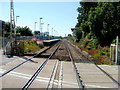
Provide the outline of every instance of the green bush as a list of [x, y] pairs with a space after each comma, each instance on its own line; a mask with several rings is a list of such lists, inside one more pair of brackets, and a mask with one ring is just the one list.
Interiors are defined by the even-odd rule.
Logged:
[[27, 53], [33, 52], [34, 53], [44, 47], [42, 44], [37, 44], [36, 41], [28, 41], [24, 42], [24, 52]]
[[75, 42], [77, 43], [73, 43], [76, 45], [82, 50], [86, 51], [87, 52], [91, 55], [92, 59], [93, 57], [95, 62], [97, 64], [116, 64], [111, 60], [109, 59], [110, 53], [110, 48], [108, 47], [102, 47], [98, 44], [98, 40], [94, 37], [93, 38], [89, 32], [88, 36], [87, 34], [86, 37], [82, 39], [81, 39], [79, 43]]
[[25, 41], [19, 41], [19, 48], [18, 48], [21, 53], [34, 53], [38, 51], [39, 50], [45, 46], [41, 43], [38, 44], [37, 41], [27, 40], [23, 40]]

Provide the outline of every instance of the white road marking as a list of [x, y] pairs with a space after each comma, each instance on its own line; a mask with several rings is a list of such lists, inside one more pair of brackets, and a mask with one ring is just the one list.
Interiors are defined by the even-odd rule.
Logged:
[[[8, 73], [8, 75], [12, 75], [13, 76], [23, 78], [25, 79], [29, 79], [33, 76], [32, 75], [26, 74], [15, 72], [11, 71], [13, 72]], [[34, 80], [42, 82], [49, 82], [49, 79], [51, 78], [39, 77], [38, 77]], [[3, 73], [7, 70], [0, 69], [0, 73]], [[55, 83], [56, 85], [58, 84], [56, 83]]]
[[57, 83], [53, 81], [56, 81], [54, 80], [56, 72], [58, 65], [58, 60], [53, 64], [55, 64], [55, 68], [53, 74], [51, 78], [52, 78], [50, 82], [50, 86], [49, 84], [48, 88], [52, 88], [53, 83], [54, 84], [56, 84], [58, 83], [58, 81], [57, 79]]
[[63, 76], [63, 65], [62, 67], [63, 62], [61, 60], [60, 65], [61, 63], [60, 67], [60, 71], [58, 84], [58, 88], [62, 88], [62, 84]]
[[0, 67], [1, 68], [2, 68], [10, 64], [15, 62], [16, 60], [16, 59], [22, 62], [24, 61], [24, 59], [16, 57], [13, 58], [16, 58], [12, 60], [14, 61], [11, 61], [1, 66]]
[[[13, 72], [9, 73], [8, 74], [8, 75], [12, 75], [13, 76], [22, 78], [26, 79], [30, 79], [32, 76], [32, 75], [21, 73], [11, 71]], [[77, 83], [70, 82], [64, 81], [63, 82], [62, 80], [62, 85], [65, 86], [74, 87], [72, 86], [77, 86]], [[44, 82], [48, 83], [50, 78], [41, 77], [37, 77], [35, 80], [40, 82]], [[85, 86], [88, 86], [96, 88], [109, 88], [111, 87], [106, 87], [95, 85], [85, 84]], [[53, 81], [55, 81], [54, 84], [57, 85], [58, 85], [58, 82], [61, 82], [61, 81], [55, 80]], [[0, 73], [3, 73], [7, 70], [0, 69]]]
[[106, 87], [95, 85], [85, 84], [85, 86], [88, 86], [96, 88], [109, 88], [111, 87]]

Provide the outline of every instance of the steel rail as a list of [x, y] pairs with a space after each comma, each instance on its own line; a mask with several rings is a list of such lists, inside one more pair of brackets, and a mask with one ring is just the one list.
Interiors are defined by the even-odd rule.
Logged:
[[[29, 58], [25, 61], [22, 62], [18, 64], [6, 71], [2, 74], [0, 74], [0, 77], [2, 77], [15, 69], [28, 61], [29, 61], [40, 54], [46, 51], [55, 45], [56, 44], [53, 45], [41, 52]], [[59, 43], [58, 41], [57, 45]]]
[[98, 68], [106, 75], [119, 86], [120, 86], [120, 82], [119, 82], [116, 80], [109, 74], [97, 65], [95, 64], [97, 68]]
[[[82, 50], [78, 48], [78, 49], [76, 48], [78, 47], [70, 43], [72, 42], [68, 41], [67, 41], [69, 44], [70, 45], [74, 48], [79, 51], [79, 52], [82, 56], [86, 58], [92, 63], [95, 63], [93, 61], [86, 56], [81, 52]], [[81, 51], [80, 52], [80, 50], [81, 50]]]
[[63, 77], [63, 69], [62, 60], [60, 63], [60, 68], [59, 79], [58, 84], [58, 88], [62, 88], [60, 89], [62, 90], [63, 86], [62, 87]]
[[71, 60], [73, 65], [76, 76], [76, 77], [78, 84], [80, 90], [84, 90], [85, 87], [81, 79], [80, 78], [80, 74], [79, 76], [78, 70], [74, 62], [74, 60], [72, 56], [72, 54], [69, 48], [70, 47], [66, 47]]
[[60, 45], [58, 45], [56, 49], [50, 54], [49, 58], [47, 58], [37, 70], [29, 80], [24, 86], [22, 89], [23, 90], [27, 90], [32, 83], [38, 75], [42, 70], [49, 60], [54, 54], [56, 52]]
[[[52, 72], [50, 79], [48, 84], [47, 89], [48, 90], [48, 88], [52, 88], [54, 80], [55, 75], [58, 65], [58, 61], [56, 61], [53, 69]], [[51, 86], [51, 84], [52, 84], [52, 85]]]
[[[96, 65], [95, 66], [99, 69], [107, 76], [114, 82], [119, 86], [120, 86], [120, 82], [119, 82], [113, 78], [113, 77], [101, 68], [90, 59], [88, 58], [80, 52], [80, 53], [92, 63]], [[74, 45], [69, 42], [68, 41], [69, 44], [77, 50], [77, 49]]]
[[33, 58], [39, 54], [37, 54], [33, 56], [25, 61], [22, 62], [13, 67], [6, 71], [2, 74], [1, 73], [0, 77], [2, 77], [12, 71], [26, 62], [31, 60]]

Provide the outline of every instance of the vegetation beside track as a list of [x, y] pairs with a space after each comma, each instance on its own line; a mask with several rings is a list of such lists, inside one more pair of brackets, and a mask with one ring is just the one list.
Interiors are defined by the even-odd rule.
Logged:
[[[109, 47], [111, 43], [115, 42], [115, 40], [117, 36], [120, 37], [120, 30], [119, 32], [120, 26], [120, 20], [119, 22], [120, 16], [119, 18], [120, 12], [120, 3], [110, 2], [80, 2], [80, 6], [77, 9], [78, 13], [78, 17], [77, 18], [78, 21], [73, 29], [72, 27], [71, 29], [73, 33], [71, 34], [73, 35], [69, 35], [69, 39], [75, 42], [72, 42], [79, 47], [81, 49], [87, 52], [91, 55], [92, 58], [97, 59], [94, 61], [98, 64], [114, 64], [114, 62], [113, 61], [109, 59], [110, 55], [110, 51]], [[83, 1], [85, 0], [81, 0]]]
[[38, 51], [44, 47], [43, 42], [41, 40], [34, 38], [30, 40], [24, 40], [18, 41], [23, 44], [20, 44], [20, 49], [23, 50], [24, 55], [26, 52], [27, 54], [30, 53], [34, 53]]
[[95, 39], [91, 39], [87, 37], [82, 39], [80, 42], [76, 42], [72, 40], [74, 40], [73, 37], [68, 37], [67, 39], [71, 41], [74, 45], [78, 46], [79, 48], [80, 49], [87, 52], [90, 56], [91, 54], [91, 57], [94, 61], [96, 64], [101, 64], [114, 65], [115, 64], [110, 58], [110, 47], [106, 46], [107, 47], [103, 46], [105, 47], [101, 47], [99, 44], [95, 43]]

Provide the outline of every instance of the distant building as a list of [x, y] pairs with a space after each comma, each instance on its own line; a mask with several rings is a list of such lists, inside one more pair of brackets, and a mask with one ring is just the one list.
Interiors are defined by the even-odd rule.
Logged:
[[34, 35], [39, 35], [40, 37], [40, 31], [34, 31]]
[[44, 34], [48, 36], [49, 34], [49, 32], [44, 32]]
[[49, 32], [44, 32], [39, 34], [41, 35], [39, 36], [42, 36], [47, 37], [49, 34]]
[[40, 31], [34, 31], [34, 35], [37, 36], [35, 35], [40, 36], [47, 37], [49, 34], [49, 32], [46, 32], [40, 33]]

